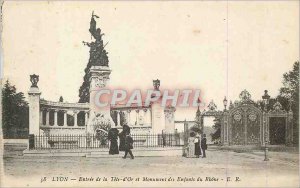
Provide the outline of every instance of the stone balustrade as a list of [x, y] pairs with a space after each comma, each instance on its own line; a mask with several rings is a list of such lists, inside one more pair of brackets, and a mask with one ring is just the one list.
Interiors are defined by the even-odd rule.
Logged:
[[62, 109], [66, 109], [70, 108], [75, 109], [84, 109], [89, 110], [89, 103], [73, 103], [59, 102], [49, 101], [42, 99], [41, 98], [40, 103], [41, 105], [46, 106], [56, 107]]
[[43, 129], [86, 129], [87, 123], [88, 125], [89, 113], [89, 103], [75, 103], [57, 102], [42, 100], [40, 100], [40, 128]]

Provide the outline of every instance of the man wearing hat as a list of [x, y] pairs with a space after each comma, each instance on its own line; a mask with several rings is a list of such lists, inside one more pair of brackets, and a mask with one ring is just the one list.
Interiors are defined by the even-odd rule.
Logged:
[[207, 143], [206, 134], [203, 134], [203, 138], [201, 140], [201, 148], [203, 152], [203, 154], [202, 158], [206, 158], [206, 155], [205, 150], [207, 150], [207, 145], [206, 141]]

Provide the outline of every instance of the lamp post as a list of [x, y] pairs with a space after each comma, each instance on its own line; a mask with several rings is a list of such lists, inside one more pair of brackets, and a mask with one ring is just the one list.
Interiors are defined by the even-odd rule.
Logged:
[[[270, 96], [268, 94], [268, 90], [266, 90], [265, 89], [264, 94], [262, 97], [264, 104], [264, 113], [266, 113], [268, 109], [267, 107], [269, 103]], [[267, 129], [265, 132], [265, 156], [264, 161], [269, 161], [268, 153], [268, 149], [267, 144], [268, 144], [268, 140], [267, 136], [268, 138]]]
[[226, 110], [227, 104], [228, 100], [227, 100], [225, 95], [223, 102], [225, 112]]
[[264, 90], [264, 95], [262, 97], [264, 104], [264, 111], [266, 112], [267, 111], [267, 107], [269, 103], [270, 96], [268, 94], [268, 90]]

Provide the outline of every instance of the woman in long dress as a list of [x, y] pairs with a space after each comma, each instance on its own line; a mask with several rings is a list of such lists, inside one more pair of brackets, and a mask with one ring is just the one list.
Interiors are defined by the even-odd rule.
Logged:
[[195, 143], [194, 145], [195, 136], [194, 138], [195, 135], [193, 131], [191, 134], [190, 132], [190, 137], [188, 139], [188, 146], [187, 151], [188, 149], [187, 156], [189, 158], [195, 157]]
[[118, 133], [119, 133], [118, 129], [114, 128], [111, 128], [108, 133], [108, 138], [110, 141], [110, 143], [109, 154], [113, 155], [115, 154], [119, 154], [118, 141], [117, 142], [118, 138]]
[[199, 158], [201, 154], [200, 141], [200, 136], [201, 135], [197, 134], [195, 140], [194, 139], [195, 147], [195, 155], [198, 159]]

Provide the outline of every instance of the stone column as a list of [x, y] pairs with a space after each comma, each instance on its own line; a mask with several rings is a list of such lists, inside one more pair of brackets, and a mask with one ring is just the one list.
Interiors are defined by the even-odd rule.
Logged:
[[58, 116], [57, 117], [58, 110], [56, 108], [54, 111], [54, 125], [52, 126], [58, 126], [57, 122]]
[[133, 127], [135, 125], [136, 117], [134, 109], [130, 114], [131, 121], [130, 122], [132, 123], [130, 123]]
[[74, 116], [74, 127], [77, 127], [78, 125], [77, 121], [77, 117], [78, 111], [74, 111], [73, 118]]
[[88, 123], [88, 112], [85, 112], [85, 127]]
[[130, 116], [131, 110], [127, 110], [127, 124], [129, 127], [131, 123], [131, 119]]
[[67, 126], [67, 110], [65, 110], [63, 111], [64, 115], [64, 122], [63, 126]]
[[139, 123], [139, 110], [137, 110], [139, 109], [135, 110], [136, 114], [136, 126], [140, 126]]
[[33, 85], [29, 90], [28, 94], [29, 108], [29, 134], [39, 135], [40, 125], [40, 120], [42, 120], [42, 116], [40, 116], [40, 98], [41, 92], [40, 92], [38, 87]]
[[148, 116], [149, 120], [148, 118], [149, 122], [149, 126], [152, 127], [153, 126], [152, 123], [152, 111], [150, 107], [148, 110], [149, 111]]
[[49, 119], [49, 115], [50, 109], [46, 109], [46, 126], [49, 126], [50, 124]]
[[[144, 126], [145, 122], [145, 109], [141, 109], [138, 114], [139, 124], [140, 126]], [[142, 119], [139, 118], [142, 116]]]
[[148, 120], [148, 109], [143, 109], [144, 115], [143, 120], [143, 124], [144, 126], [148, 126], [149, 125]]
[[124, 118], [123, 120], [125, 124], [128, 124], [128, 111], [126, 110], [122, 112], [124, 113], [124, 115], [123, 119]]
[[43, 109], [40, 110], [39, 120], [40, 126], [43, 125]]
[[149, 109], [147, 109], [147, 122], [148, 126], [151, 126], [151, 110]]

